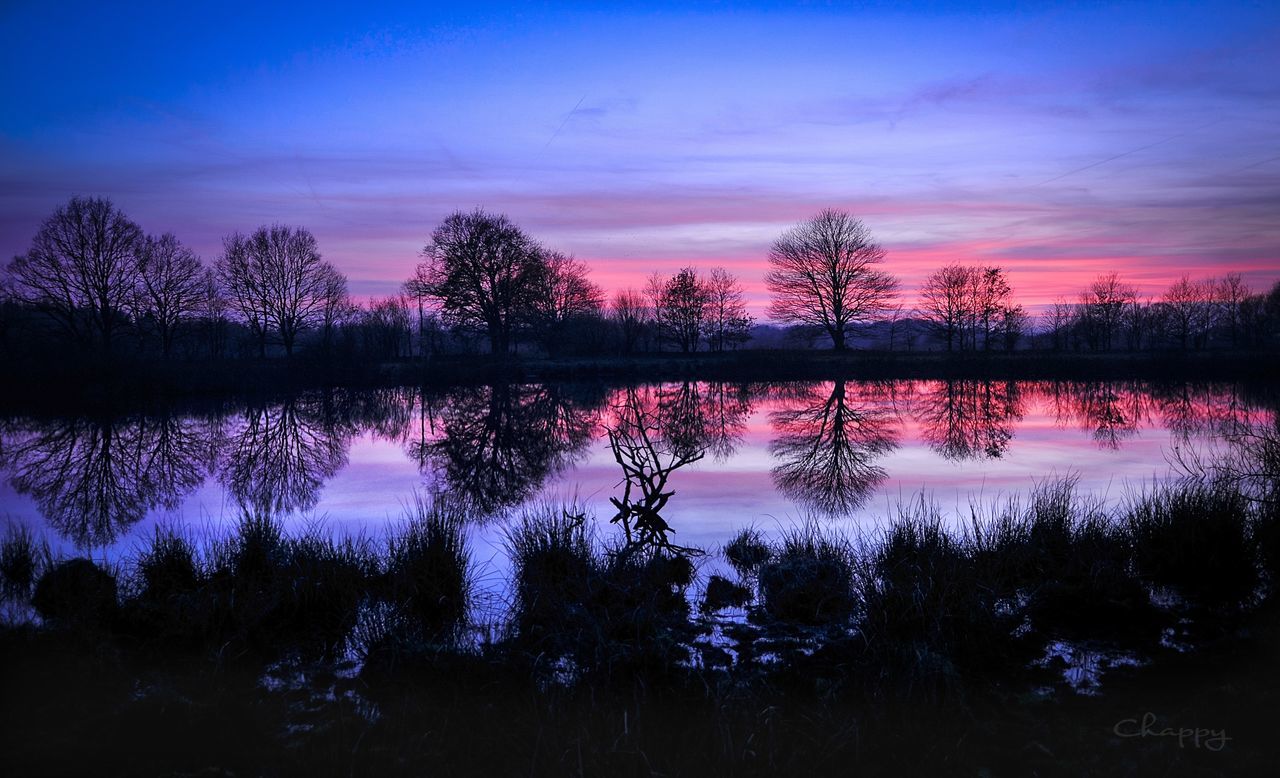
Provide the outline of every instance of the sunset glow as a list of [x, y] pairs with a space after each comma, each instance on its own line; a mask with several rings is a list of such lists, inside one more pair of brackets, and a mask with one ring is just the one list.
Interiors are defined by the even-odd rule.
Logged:
[[0, 12], [0, 250], [7, 259], [25, 251], [41, 221], [72, 194], [107, 196], [150, 233], [173, 232], [211, 262], [227, 233], [277, 221], [308, 227], [359, 298], [389, 294], [409, 275], [432, 228], [450, 211], [478, 206], [506, 214], [538, 239], [590, 263], [595, 280], [608, 290], [640, 285], [653, 269], [724, 265], [742, 277], [753, 312], [763, 312], [765, 255], [779, 231], [825, 207], [844, 208], [863, 220], [888, 251], [888, 266], [911, 296], [932, 269], [953, 260], [1005, 266], [1019, 300], [1033, 308], [1075, 293], [1097, 273], [1118, 270], [1145, 295], [1157, 295], [1175, 278], [1240, 272], [1256, 292], [1280, 279], [1280, 8], [1272, 4], [1135, 4], [1112, 8], [991, 3], [871, 3], [857, 9], [759, 2], [722, 4], [698, 12], [671, 4], [423, 5], [416, 10], [313, 8], [264, 12], [255, 4], [132, 6], [7, 3]]

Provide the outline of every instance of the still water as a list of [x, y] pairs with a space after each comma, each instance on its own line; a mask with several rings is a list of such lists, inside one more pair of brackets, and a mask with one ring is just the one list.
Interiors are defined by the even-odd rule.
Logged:
[[752, 524], [770, 535], [809, 516], [843, 529], [872, 528], [921, 492], [961, 521], [971, 507], [1025, 494], [1041, 478], [1071, 474], [1081, 491], [1113, 504], [1156, 480], [1172, 477], [1189, 452], [1211, 460], [1229, 424], [1273, 417], [1276, 401], [1263, 387], [1225, 384], [1018, 382], [963, 380], [757, 384], [679, 383], [612, 388], [597, 385], [543, 384], [470, 387], [431, 393], [414, 388], [316, 392], [283, 399], [145, 414], [7, 418], [0, 422], [0, 516], [35, 529], [66, 554], [77, 548], [107, 561], [128, 557], [157, 525], [174, 525], [197, 537], [216, 537], [251, 505], [270, 512], [296, 531], [318, 524], [331, 533], [379, 536], [401, 519], [404, 505], [418, 492], [450, 492], [472, 507], [471, 548], [482, 579], [503, 580], [507, 570], [503, 530], [522, 507], [541, 500], [576, 500], [596, 517], [599, 534], [607, 538], [624, 477], [610, 437], [632, 419], [664, 462], [682, 462], [665, 486], [674, 493], [662, 513], [681, 545], [715, 550], [736, 530]]

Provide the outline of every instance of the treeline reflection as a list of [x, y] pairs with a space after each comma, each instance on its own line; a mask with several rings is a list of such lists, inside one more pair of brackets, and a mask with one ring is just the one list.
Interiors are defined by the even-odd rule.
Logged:
[[930, 381], [746, 384], [690, 382], [615, 388], [592, 385], [522, 384], [470, 387], [435, 393], [410, 387], [363, 391], [318, 392], [210, 412], [8, 419], [0, 423], [0, 465], [12, 490], [30, 497], [48, 525], [78, 547], [106, 546], [152, 511], [177, 509], [192, 492], [212, 481], [237, 505], [274, 515], [309, 512], [318, 506], [326, 483], [346, 466], [352, 440], [364, 436], [396, 443], [416, 464], [428, 485], [466, 500], [474, 515], [499, 515], [525, 502], [600, 444], [619, 413], [640, 411], [655, 422], [665, 446], [680, 455], [707, 454], [701, 468], [733, 457], [749, 434], [766, 434], [772, 482], [779, 492], [815, 513], [838, 515], [860, 507], [887, 475], [884, 460], [911, 433], [938, 455], [954, 462], [1005, 457], [1030, 408], [1050, 418], [1058, 427], [1081, 430], [1100, 447], [1117, 449], [1147, 426], [1162, 426], [1184, 439], [1217, 434], [1276, 407], [1265, 388], [1221, 385], [953, 380]]

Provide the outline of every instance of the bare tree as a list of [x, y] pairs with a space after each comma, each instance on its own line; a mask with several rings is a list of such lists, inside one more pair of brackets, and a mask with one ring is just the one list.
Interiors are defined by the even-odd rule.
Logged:
[[480, 330], [487, 333], [492, 354], [505, 354], [509, 350], [516, 324], [527, 316], [531, 308], [533, 295], [543, 270], [541, 251], [533, 241], [504, 215], [493, 215], [478, 209], [470, 213], [456, 212], [447, 217], [433, 232], [430, 242], [423, 251], [425, 259], [421, 273], [430, 296], [439, 300], [443, 319], [451, 326]]
[[710, 305], [710, 291], [695, 269], [687, 266], [661, 284], [661, 291], [654, 309], [660, 334], [669, 338], [685, 353], [697, 351]]
[[114, 338], [127, 322], [126, 312], [134, 286], [138, 255], [143, 243], [143, 231], [105, 198], [73, 197], [66, 205], [59, 207], [37, 232], [27, 253], [17, 257], [8, 265], [13, 294], [16, 299], [46, 313], [73, 339], [87, 346], [97, 345], [109, 353]]
[[407, 299], [401, 295], [395, 295], [385, 298], [371, 301], [361, 317], [362, 326], [366, 343], [366, 352], [380, 359], [396, 359], [408, 350], [408, 342], [411, 329], [411, 321]]
[[626, 289], [616, 293], [610, 305], [610, 315], [617, 325], [622, 339], [622, 346], [624, 353], [631, 353], [635, 348], [644, 329], [651, 322], [651, 308], [647, 305], [644, 295], [633, 289]]
[[1229, 273], [1223, 277], [1211, 281], [1213, 301], [1216, 311], [1216, 318], [1219, 324], [1227, 329], [1233, 347], [1239, 346], [1241, 329], [1241, 311], [1245, 301], [1251, 295], [1251, 291], [1239, 273]]
[[221, 357], [224, 353], [229, 323], [228, 313], [229, 303], [224, 295], [216, 271], [211, 268], [204, 268], [201, 273], [201, 294], [198, 313], [204, 328], [208, 353], [211, 357]]
[[[231, 307], [237, 312], [258, 340], [260, 355], [264, 356], [268, 335], [274, 332], [288, 355], [292, 355], [298, 335], [306, 329], [323, 322], [325, 310], [339, 284], [335, 281], [341, 274], [321, 257], [315, 238], [308, 230], [281, 225], [263, 226], [247, 237], [237, 233], [224, 239], [224, 253], [215, 266]], [[345, 277], [340, 285], [345, 288]]]
[[1188, 276], [1184, 275], [1167, 289], [1162, 299], [1168, 318], [1168, 323], [1173, 335], [1177, 338], [1181, 348], [1185, 351], [1191, 345], [1199, 345], [1208, 327], [1210, 290], [1205, 284], [1191, 281]]
[[999, 322], [1003, 317], [1005, 310], [1009, 308], [1012, 291], [1001, 268], [992, 266], [985, 266], [971, 269], [967, 308], [968, 331], [970, 347], [975, 350], [978, 348], [978, 333], [982, 334], [982, 348], [990, 350], [992, 339], [993, 322]]
[[884, 261], [885, 252], [873, 239], [861, 221], [844, 212], [829, 209], [787, 231], [775, 241], [769, 253], [770, 270], [765, 282], [774, 297], [768, 310], [771, 317], [782, 322], [822, 327], [831, 338], [835, 350], [844, 350], [850, 329], [857, 324], [870, 320], [886, 308], [896, 293], [898, 282], [894, 277], [875, 266]]
[[319, 322], [322, 338], [322, 348], [326, 354], [332, 350], [334, 333], [342, 320], [353, 312], [354, 307], [348, 294], [347, 277], [326, 263], [318, 287], [320, 298]]
[[644, 292], [649, 304], [649, 308], [654, 326], [657, 348], [660, 353], [663, 349], [663, 329], [660, 323], [660, 311], [667, 278], [660, 271], [654, 270], [647, 279]]
[[935, 271], [927, 279], [921, 291], [920, 313], [936, 334], [946, 341], [948, 353], [953, 351], [959, 338], [965, 318], [968, 290], [972, 273], [971, 268], [957, 264], [950, 264]]
[[743, 289], [738, 279], [724, 268], [713, 268], [706, 283], [708, 298], [707, 317], [705, 326], [708, 345], [711, 351], [721, 351], [727, 348], [733, 348], [749, 339], [752, 319], [746, 312]]
[[426, 325], [425, 308], [426, 300], [431, 297], [429, 281], [426, 271], [428, 267], [425, 263], [417, 265], [414, 275], [404, 282], [402, 289], [405, 295], [416, 302], [417, 312], [417, 328], [419, 347], [419, 356], [425, 356], [427, 352], [425, 347], [426, 341]]
[[1044, 327], [1051, 337], [1052, 347], [1055, 351], [1065, 349], [1069, 341], [1069, 333], [1074, 316], [1073, 306], [1061, 297], [1058, 297], [1042, 316], [1044, 320]]
[[270, 324], [270, 294], [267, 281], [267, 271], [261, 259], [252, 252], [249, 239], [240, 233], [235, 233], [224, 238], [222, 254], [215, 263], [215, 273], [227, 305], [246, 327], [258, 345], [259, 356], [265, 358], [267, 338]]
[[1030, 327], [1030, 319], [1022, 305], [1005, 305], [999, 309], [999, 317], [995, 328], [1003, 347], [1007, 352], [1015, 349], [1019, 341], [1028, 331]]
[[165, 359], [170, 357], [175, 336], [180, 326], [198, 314], [206, 300], [207, 291], [204, 270], [198, 257], [172, 234], [166, 233], [158, 238], [147, 236], [138, 255], [137, 266], [137, 283], [135, 291], [135, 311], [140, 327], [145, 320], [153, 326], [160, 339], [162, 352]]
[[921, 292], [922, 312], [934, 331], [947, 342], [948, 351], [977, 349], [980, 335], [983, 349], [990, 349], [993, 343], [1008, 344], [1006, 324], [1017, 322], [1019, 334], [1022, 328], [1021, 309], [1011, 304], [1012, 291], [1002, 268], [991, 266], [967, 266], [952, 264], [935, 271], [927, 280]]
[[566, 327], [590, 319], [598, 319], [604, 306], [604, 292], [588, 278], [589, 268], [583, 263], [558, 251], [544, 251], [542, 255], [542, 269], [536, 281], [531, 300], [530, 318], [536, 335], [548, 352], [554, 351], [566, 335]]
[[1121, 280], [1116, 272], [1098, 276], [1085, 291], [1080, 294], [1080, 305], [1077, 311], [1078, 325], [1092, 350], [1110, 351], [1113, 347], [1126, 307], [1136, 299], [1137, 294], [1134, 288]]

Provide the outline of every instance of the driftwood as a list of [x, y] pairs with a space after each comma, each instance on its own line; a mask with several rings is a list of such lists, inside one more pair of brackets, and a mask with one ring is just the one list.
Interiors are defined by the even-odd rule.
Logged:
[[702, 459], [706, 448], [691, 452], [680, 452], [654, 441], [660, 438], [657, 424], [633, 396], [630, 401], [617, 407], [619, 423], [607, 430], [609, 442], [617, 462], [623, 471], [625, 488], [621, 498], [611, 497], [611, 501], [618, 511], [610, 522], [621, 524], [626, 538], [624, 553], [641, 550], [661, 550], [685, 554], [702, 554], [701, 550], [673, 544], [668, 536], [676, 531], [659, 515], [674, 492], [667, 489], [668, 476], [679, 468]]

